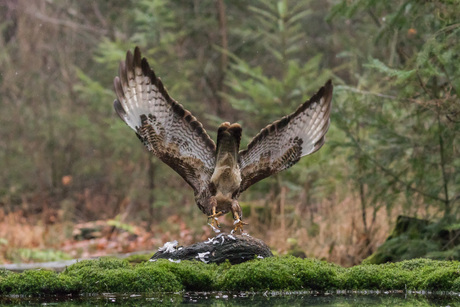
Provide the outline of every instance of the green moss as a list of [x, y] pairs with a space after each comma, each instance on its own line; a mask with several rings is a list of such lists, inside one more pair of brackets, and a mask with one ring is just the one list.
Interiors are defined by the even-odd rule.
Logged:
[[20, 274], [9, 274], [0, 281], [0, 293], [5, 294], [9, 293], [22, 294], [57, 294], [66, 293], [66, 285], [59, 280], [57, 273], [51, 271], [41, 270], [30, 270]]
[[411, 271], [429, 268], [433, 269], [446, 266], [446, 264], [455, 264], [455, 262], [443, 261], [437, 261], [429, 259], [423, 258], [419, 258], [417, 259], [407, 260], [399, 262], [398, 261], [395, 265], [401, 269]]
[[132, 264], [137, 263], [142, 263], [148, 261], [151, 257], [153, 255], [149, 254], [134, 254], [136, 255], [132, 255], [124, 259], [127, 261]]
[[416, 259], [379, 265], [365, 264], [349, 268], [345, 268], [319, 260], [303, 259], [288, 256], [253, 260], [237, 265], [232, 265], [228, 262], [220, 265], [203, 263], [196, 261], [183, 261], [179, 263], [173, 263], [167, 260], [161, 260], [139, 264], [132, 266], [125, 260], [109, 258], [82, 261], [70, 266], [62, 273], [40, 270], [32, 270], [21, 273], [13, 273], [6, 271], [0, 271], [0, 294], [27, 294], [31, 295], [81, 293], [101, 293], [108, 292], [129, 293], [193, 291], [251, 291], [278, 290], [316, 290], [321, 291], [337, 289], [352, 290], [403, 290], [460, 291], [460, 261], [440, 261], [425, 259]]
[[247, 291], [249, 290], [260, 291], [269, 289], [274, 290], [296, 290], [305, 289], [324, 290], [333, 288], [337, 288], [338, 283], [337, 274], [338, 267], [321, 261], [306, 259], [305, 260], [293, 257], [285, 257], [277, 258], [273, 257], [264, 259], [252, 261], [233, 266], [221, 275], [219, 283], [219, 289], [223, 290], [238, 291]]
[[310, 290], [325, 290], [336, 289], [340, 287], [339, 280], [339, 275], [342, 271], [344, 269], [339, 266], [322, 261], [311, 259], [307, 259], [303, 260], [299, 259], [295, 259], [291, 261], [296, 264], [298, 271], [298, 276], [301, 280], [302, 284], [302, 288]]
[[182, 290], [182, 286], [174, 274], [159, 266], [146, 267], [141, 265], [133, 267], [125, 260], [110, 258], [103, 258], [99, 260], [90, 260], [82, 261], [69, 267], [62, 275], [66, 275], [74, 281], [73, 286], [73, 292], [91, 293], [112, 292], [157, 292], [162, 291], [167, 292], [178, 291]]
[[411, 239], [406, 235], [401, 235], [401, 236], [394, 238], [388, 240], [378, 248], [377, 252], [367, 258], [363, 263], [370, 264], [382, 264], [382, 263], [399, 261], [413, 259], [426, 256], [431, 251], [438, 250], [440, 249], [439, 242], [428, 241], [423, 239]]
[[287, 266], [284, 260], [286, 259], [278, 258], [282, 261], [273, 261], [274, 258], [267, 258], [259, 261], [256, 260], [232, 266], [231, 268], [222, 275], [220, 283], [221, 290], [240, 291], [246, 291], [253, 290], [253, 291], [270, 289], [274, 290], [279, 289], [301, 289], [301, 283], [299, 279], [295, 274], [294, 268]]
[[0, 281], [1, 279], [1, 278], [5, 277], [10, 274], [12, 274], [12, 272], [5, 269], [0, 269]]
[[214, 287], [214, 278], [217, 265], [215, 264], [206, 264], [202, 262], [194, 261], [182, 261], [180, 264], [171, 262], [164, 259], [153, 262], [145, 263], [144, 267], [157, 267], [165, 270], [175, 275], [186, 291], [209, 291], [216, 290]]
[[130, 280], [131, 285], [130, 285], [128, 290], [125, 290], [125, 292], [175, 292], [183, 290], [184, 288], [179, 279], [175, 274], [171, 272], [166, 269], [159, 266], [141, 266], [133, 269], [130, 275], [131, 279]]
[[101, 269], [108, 270], [112, 269], [129, 268], [130, 266], [129, 262], [123, 259], [113, 258], [107, 257], [103, 257], [96, 260], [83, 260], [76, 263], [68, 267], [64, 272], [66, 274], [77, 274], [81, 271], [88, 270], [94, 270]]
[[376, 251], [376, 252], [365, 260], [364, 263], [369, 264], [380, 264], [388, 262], [393, 262], [424, 257], [439, 260], [460, 260], [460, 239], [456, 239], [460, 233], [459, 224], [452, 224], [447, 220], [442, 220], [436, 223], [431, 223], [428, 221], [410, 217], [400, 216], [391, 235], [387, 239]]
[[341, 284], [344, 289], [352, 289], [357, 290], [366, 289], [385, 290], [404, 289], [411, 278], [410, 272], [399, 269], [393, 263], [388, 265], [362, 265], [353, 267], [345, 270], [341, 277]]
[[460, 292], [460, 278], [456, 278], [452, 283], [452, 289], [449, 291]]
[[[428, 289], [436, 291], [459, 291], [460, 289], [458, 286], [460, 285], [458, 281], [460, 281], [460, 264], [456, 267], [450, 267], [440, 268], [429, 273], [422, 283], [422, 289]], [[454, 285], [456, 285], [456, 290], [454, 286]]]

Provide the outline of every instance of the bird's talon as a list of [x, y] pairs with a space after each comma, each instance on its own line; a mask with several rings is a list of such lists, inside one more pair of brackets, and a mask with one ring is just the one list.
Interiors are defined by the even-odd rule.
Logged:
[[218, 222], [218, 217], [224, 214], [222, 211], [217, 213], [216, 212], [215, 208], [213, 208], [213, 214], [208, 216], [208, 222], [210, 218], [211, 219], [211, 223], [210, 224], [208, 223], [216, 232], [216, 227], [219, 228], [221, 227], [219, 221]]
[[248, 225], [249, 224], [238, 219], [234, 223], [235, 226], [232, 232], [232, 235], [234, 231], [235, 232], [239, 230], [241, 234], [242, 232], [243, 234], [243, 227], [244, 225]]

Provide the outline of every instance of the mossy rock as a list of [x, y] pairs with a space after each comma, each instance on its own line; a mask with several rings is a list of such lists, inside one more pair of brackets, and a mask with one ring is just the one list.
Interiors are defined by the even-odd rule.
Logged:
[[0, 293], [5, 294], [12, 293], [16, 294], [31, 295], [60, 294], [72, 292], [70, 291], [69, 280], [65, 279], [64, 280], [59, 278], [57, 273], [52, 271], [40, 270], [32, 270], [17, 274], [13, 273], [6, 276], [7, 277], [0, 278]]
[[301, 259], [290, 256], [256, 259], [240, 264], [232, 265], [228, 262], [221, 264], [206, 264], [199, 261], [184, 261], [176, 263], [164, 259], [133, 265], [124, 260], [109, 258], [82, 261], [70, 266], [62, 273], [43, 270], [31, 270], [20, 273], [12, 273], [0, 270], [0, 295], [23, 294], [39, 296], [44, 295], [111, 293], [171, 293], [183, 291], [254, 291], [277, 290], [309, 290], [324, 291], [337, 289], [346, 290], [401, 290], [460, 291], [460, 261], [440, 261], [425, 259], [418, 259], [379, 265], [359, 265], [348, 269], [327, 262], [311, 259]]
[[395, 262], [423, 257], [438, 260], [460, 260], [460, 247], [457, 242], [457, 237], [460, 238], [458, 226], [452, 228], [452, 224], [447, 221], [442, 220], [437, 223], [431, 223], [426, 220], [403, 216], [399, 216], [396, 224], [391, 234], [387, 239], [376, 251], [376, 252], [363, 261], [363, 264], [380, 264], [390, 262]]
[[147, 253], [143, 254], [134, 254], [129, 256], [123, 259], [125, 260], [132, 264], [138, 263], [142, 263], [149, 260], [151, 257], [151, 253]]
[[261, 240], [248, 235], [241, 235], [221, 233], [215, 237], [211, 238], [206, 241], [197, 243], [187, 246], [183, 246], [177, 247], [178, 241], [168, 242], [155, 253], [150, 260], [154, 261], [160, 259], [167, 259], [176, 261], [193, 260], [197, 259], [206, 263], [221, 263], [228, 261], [233, 264], [236, 264], [248, 261], [258, 257], [264, 258], [273, 256], [269, 247]]
[[60, 275], [69, 277], [74, 281], [73, 288], [74, 292], [89, 293], [116, 292], [170, 292], [179, 291], [184, 288], [175, 275], [168, 270], [161, 266], [144, 266], [146, 265], [131, 266], [128, 261], [120, 259], [110, 258], [103, 258], [99, 260], [88, 260], [82, 261], [71, 266]]
[[347, 269], [342, 276], [342, 285], [345, 289], [360, 290], [358, 289], [381, 290], [385, 290], [404, 289], [411, 279], [413, 274], [407, 271], [398, 269], [394, 266], [384, 265], [360, 265]]

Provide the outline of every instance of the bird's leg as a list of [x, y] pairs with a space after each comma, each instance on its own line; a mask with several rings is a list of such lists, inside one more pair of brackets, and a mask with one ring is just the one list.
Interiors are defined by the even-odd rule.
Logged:
[[236, 200], [233, 200], [232, 203], [232, 211], [234, 219], [234, 226], [235, 226], [232, 232], [236, 232], [236, 231], [240, 230], [240, 233], [243, 233], [243, 225], [248, 225], [248, 223], [246, 223], [241, 220], [242, 218], [242, 212], [241, 208]]
[[234, 223], [235, 227], [234, 226], [233, 232], [240, 230], [240, 233], [243, 233], [243, 225], [248, 225], [248, 223], [241, 221], [240, 217], [236, 211], [234, 220], [235, 219]]
[[220, 223], [218, 221], [218, 217], [222, 215], [223, 215], [223, 211], [216, 213], [216, 207], [213, 207], [212, 211], [212, 215], [210, 215], [208, 216], [208, 220], [211, 219], [211, 226], [216, 227], [220, 227]]
[[211, 199], [212, 205], [212, 214], [208, 216], [208, 223], [210, 218], [211, 219], [211, 223], [208, 224], [215, 230], [218, 228], [220, 228], [220, 223], [219, 225], [218, 217], [224, 214], [222, 211], [217, 213], [216, 212], [217, 202], [215, 198], [214, 197]]

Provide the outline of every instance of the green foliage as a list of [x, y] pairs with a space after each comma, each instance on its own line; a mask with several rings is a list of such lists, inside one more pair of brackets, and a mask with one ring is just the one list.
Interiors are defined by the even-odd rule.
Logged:
[[[278, 203], [281, 187], [286, 189], [286, 207], [293, 204], [302, 212], [312, 212], [310, 221], [302, 214], [285, 214], [287, 224], [307, 228], [311, 238], [319, 233], [313, 214], [323, 199], [333, 205], [350, 198], [361, 205], [361, 225], [353, 224], [372, 241], [378, 222], [377, 213], [385, 207], [389, 212], [396, 207], [411, 216], [423, 214], [427, 219], [439, 221], [443, 215], [453, 225], [458, 224], [460, 193], [460, 141], [460, 108], [458, 103], [460, 91], [460, 26], [458, 22], [459, 1], [432, 1], [424, 3], [414, 0], [377, 1], [367, 0], [325, 2], [321, 0], [299, 1], [223, 1], [223, 12], [205, 1], [141, 0], [134, 4], [130, 1], [39, 1], [26, 5], [2, 6], [0, 13], [0, 120], [0, 202], [5, 211], [43, 212], [45, 207], [58, 212], [66, 199], [76, 204], [70, 220], [114, 218], [126, 202], [137, 212], [121, 222], [154, 220], [160, 224], [166, 215], [177, 214], [187, 217], [186, 223], [194, 223], [199, 212], [194, 206], [192, 193], [178, 175], [148, 155], [134, 134], [116, 116], [112, 104], [114, 97], [112, 83], [120, 62], [137, 44], [166, 85], [170, 94], [194, 114], [214, 137], [216, 125], [223, 120], [240, 122], [244, 129], [242, 147], [266, 125], [293, 111], [331, 77], [334, 81], [333, 115], [326, 144], [318, 153], [302, 160], [289, 171], [259, 183], [242, 195], [249, 200], [266, 200], [265, 212]], [[403, 246], [406, 238], [392, 241], [391, 253], [401, 253], [402, 259], [424, 255], [438, 259], [458, 257], [459, 248], [428, 240], [428, 235]], [[66, 186], [61, 178], [71, 175], [72, 183]], [[51, 253], [31, 258], [52, 259]], [[160, 211], [153, 214], [151, 206]], [[3, 247], [6, 239], [0, 238]]]
[[5, 269], [0, 269], [0, 278], [6, 277], [7, 275], [12, 274], [12, 272]]
[[431, 289], [435, 291], [453, 291], [451, 290], [457, 291], [459, 290], [460, 272], [460, 268], [458, 265], [455, 267], [444, 267], [431, 273], [427, 275], [422, 284], [423, 289]]
[[282, 0], [270, 3], [260, 1], [256, 2], [260, 7], [252, 6], [251, 10], [255, 12], [259, 25], [259, 33], [258, 40], [268, 51], [271, 56], [269, 69], [261, 65], [255, 66], [251, 65], [252, 61], [245, 60], [231, 53], [232, 63], [225, 83], [231, 88], [232, 93], [224, 95], [234, 108], [245, 112], [240, 120], [244, 123], [246, 134], [254, 136], [257, 131], [272, 121], [292, 112], [310, 95], [322, 85], [331, 74], [328, 70], [320, 69], [322, 58], [320, 54], [305, 58], [299, 63], [299, 54], [308, 54], [305, 34], [302, 30], [300, 21], [308, 16], [310, 12], [304, 5], [291, 3], [287, 1]]
[[169, 292], [178, 291], [183, 288], [175, 276], [170, 272], [159, 266], [153, 267], [149, 267], [141, 265], [132, 268], [126, 260], [107, 258], [93, 261], [89, 260], [82, 261], [69, 267], [61, 274], [66, 278], [70, 278], [73, 282], [73, 290], [84, 293], [121, 292]]
[[66, 268], [64, 273], [68, 275], [81, 274], [81, 272], [88, 272], [92, 270], [105, 270], [120, 269], [129, 268], [130, 266], [128, 261], [122, 259], [105, 257], [97, 260], [83, 260], [76, 263]]
[[376, 289], [385, 290], [397, 289], [420, 290], [420, 289], [434, 291], [457, 291], [458, 287], [454, 285], [457, 282], [460, 265], [459, 261], [438, 261], [426, 259], [414, 259], [396, 263], [392, 263], [377, 265], [364, 264], [347, 269], [341, 277], [343, 287], [347, 289]]
[[219, 266], [214, 264], [210, 265], [195, 261], [184, 261], [180, 263], [173, 263], [167, 260], [161, 260], [130, 266], [127, 261], [108, 258], [82, 261], [71, 266], [61, 273], [39, 270], [27, 271], [20, 273], [0, 272], [0, 294], [20, 294], [41, 295], [46, 294], [87, 293], [172, 292], [184, 290], [189, 291], [254, 291], [277, 290], [313, 290], [322, 291], [338, 289], [345, 290], [399, 290], [460, 291], [460, 262], [452, 261], [439, 261], [424, 259], [416, 259], [397, 263], [378, 265], [361, 265], [349, 268], [344, 268], [322, 261], [289, 257], [272, 257], [264, 259], [257, 259], [237, 265], [223, 264]]
[[[243, 139], [241, 148], [245, 148], [246, 144], [265, 126], [282, 117], [293, 112], [331, 77], [331, 72], [323, 67], [324, 60], [321, 54], [311, 52], [302, 23], [310, 19], [311, 11], [305, 3], [295, 3], [281, 0], [274, 2], [258, 1], [253, 3], [251, 9], [255, 14], [258, 30], [257, 43], [267, 52], [254, 58], [243, 58], [234, 54], [230, 54], [231, 63], [224, 82], [232, 91], [221, 94], [231, 105], [235, 109], [240, 111], [238, 121], [243, 127]], [[326, 163], [320, 154], [315, 154], [315, 161], [305, 159], [295, 166], [287, 174], [265, 180], [252, 188], [247, 193], [247, 198], [262, 198], [267, 195], [267, 191], [277, 191], [282, 186], [287, 186], [298, 195], [303, 189], [302, 184], [306, 182], [309, 186], [311, 178], [317, 178], [319, 171]]]
[[232, 266], [228, 271], [222, 274], [220, 283], [225, 290], [234, 291], [258, 291], [271, 289], [273, 290], [284, 289], [288, 289], [292, 290], [301, 288], [301, 282], [299, 278], [295, 276], [296, 271], [284, 261], [274, 261], [269, 258], [263, 261], [247, 262], [236, 266]]
[[341, 276], [342, 280], [342, 284], [345, 289], [368, 289], [381, 290], [404, 289], [409, 282], [413, 275], [406, 271], [400, 270], [394, 266], [384, 265], [360, 265], [349, 269]]
[[138, 263], [142, 263], [149, 260], [151, 258], [151, 254], [150, 253], [147, 253], [143, 254], [134, 254], [129, 256], [123, 259], [125, 260], [132, 264]]
[[404, 217], [400, 216], [392, 233], [383, 244], [379, 246], [376, 252], [362, 262], [368, 264], [379, 264], [389, 262], [394, 262], [423, 257], [438, 260], [460, 260], [460, 251], [458, 234], [460, 233], [460, 229], [453, 227], [459, 225], [447, 223], [445, 219], [435, 223], [430, 223], [426, 220]]
[[365, 260], [365, 263], [384, 263], [394, 261], [412, 259], [426, 256], [430, 251], [436, 250], [440, 249], [440, 244], [432, 241], [428, 241], [421, 239], [411, 239], [406, 234], [397, 238], [391, 239], [382, 244], [375, 253]]
[[67, 280], [63, 280], [59, 278], [57, 273], [43, 270], [30, 270], [20, 274], [7, 274], [4, 279], [0, 279], [0, 293], [5, 294], [12, 293], [28, 295], [33, 295], [56, 294], [67, 293]]
[[195, 262], [185, 261], [179, 265], [175, 263], [165, 260], [158, 260], [154, 262], [148, 262], [143, 265], [147, 268], [156, 268], [171, 272], [186, 291], [211, 291], [216, 290], [214, 283], [217, 265], [213, 264], [207, 264], [200, 262]]
[[314, 290], [323, 291], [326, 289], [334, 289], [340, 286], [338, 278], [338, 275], [342, 272], [342, 268], [332, 264], [317, 260], [309, 259], [302, 260], [298, 258], [290, 258], [289, 260], [295, 268], [296, 275], [300, 280], [302, 289]]
[[395, 79], [395, 84], [397, 85], [401, 84], [405, 82], [410, 78], [412, 78], [416, 75], [416, 71], [415, 69], [406, 71], [405, 70], [401, 70], [393, 69], [389, 67], [377, 59], [371, 59], [369, 64], [364, 65], [364, 67], [368, 67], [369, 68], [374, 69], [390, 77]]
[[[459, 7], [459, 2], [433, 2], [422, 5], [416, 1], [397, 1], [391, 2], [364, 0], [351, 2], [342, 1], [333, 7], [328, 18], [329, 22], [337, 22], [341, 18], [347, 19], [353, 30], [342, 42], [348, 52], [342, 55], [348, 58], [348, 68], [355, 73], [344, 78], [356, 86], [336, 87], [334, 122], [347, 136], [336, 144], [338, 149], [348, 156], [350, 177], [363, 209], [363, 221], [366, 233], [372, 228], [376, 214], [383, 206], [391, 210], [395, 205], [402, 206], [404, 214], [412, 215], [422, 206], [437, 215], [440, 211], [445, 216], [457, 221], [459, 212], [455, 204], [458, 200], [459, 175], [455, 170], [458, 163], [458, 131], [460, 127], [458, 101], [460, 61], [456, 58], [459, 51], [459, 26], [455, 12]], [[422, 238], [405, 243], [406, 237], [387, 241], [388, 257], [383, 254], [373, 256], [377, 262], [386, 261], [390, 257], [401, 259], [424, 256], [431, 250], [445, 252], [440, 242], [430, 241], [429, 234]], [[365, 215], [369, 207], [373, 210], [372, 221]], [[373, 32], [365, 41], [361, 33], [370, 33], [371, 27]]]

